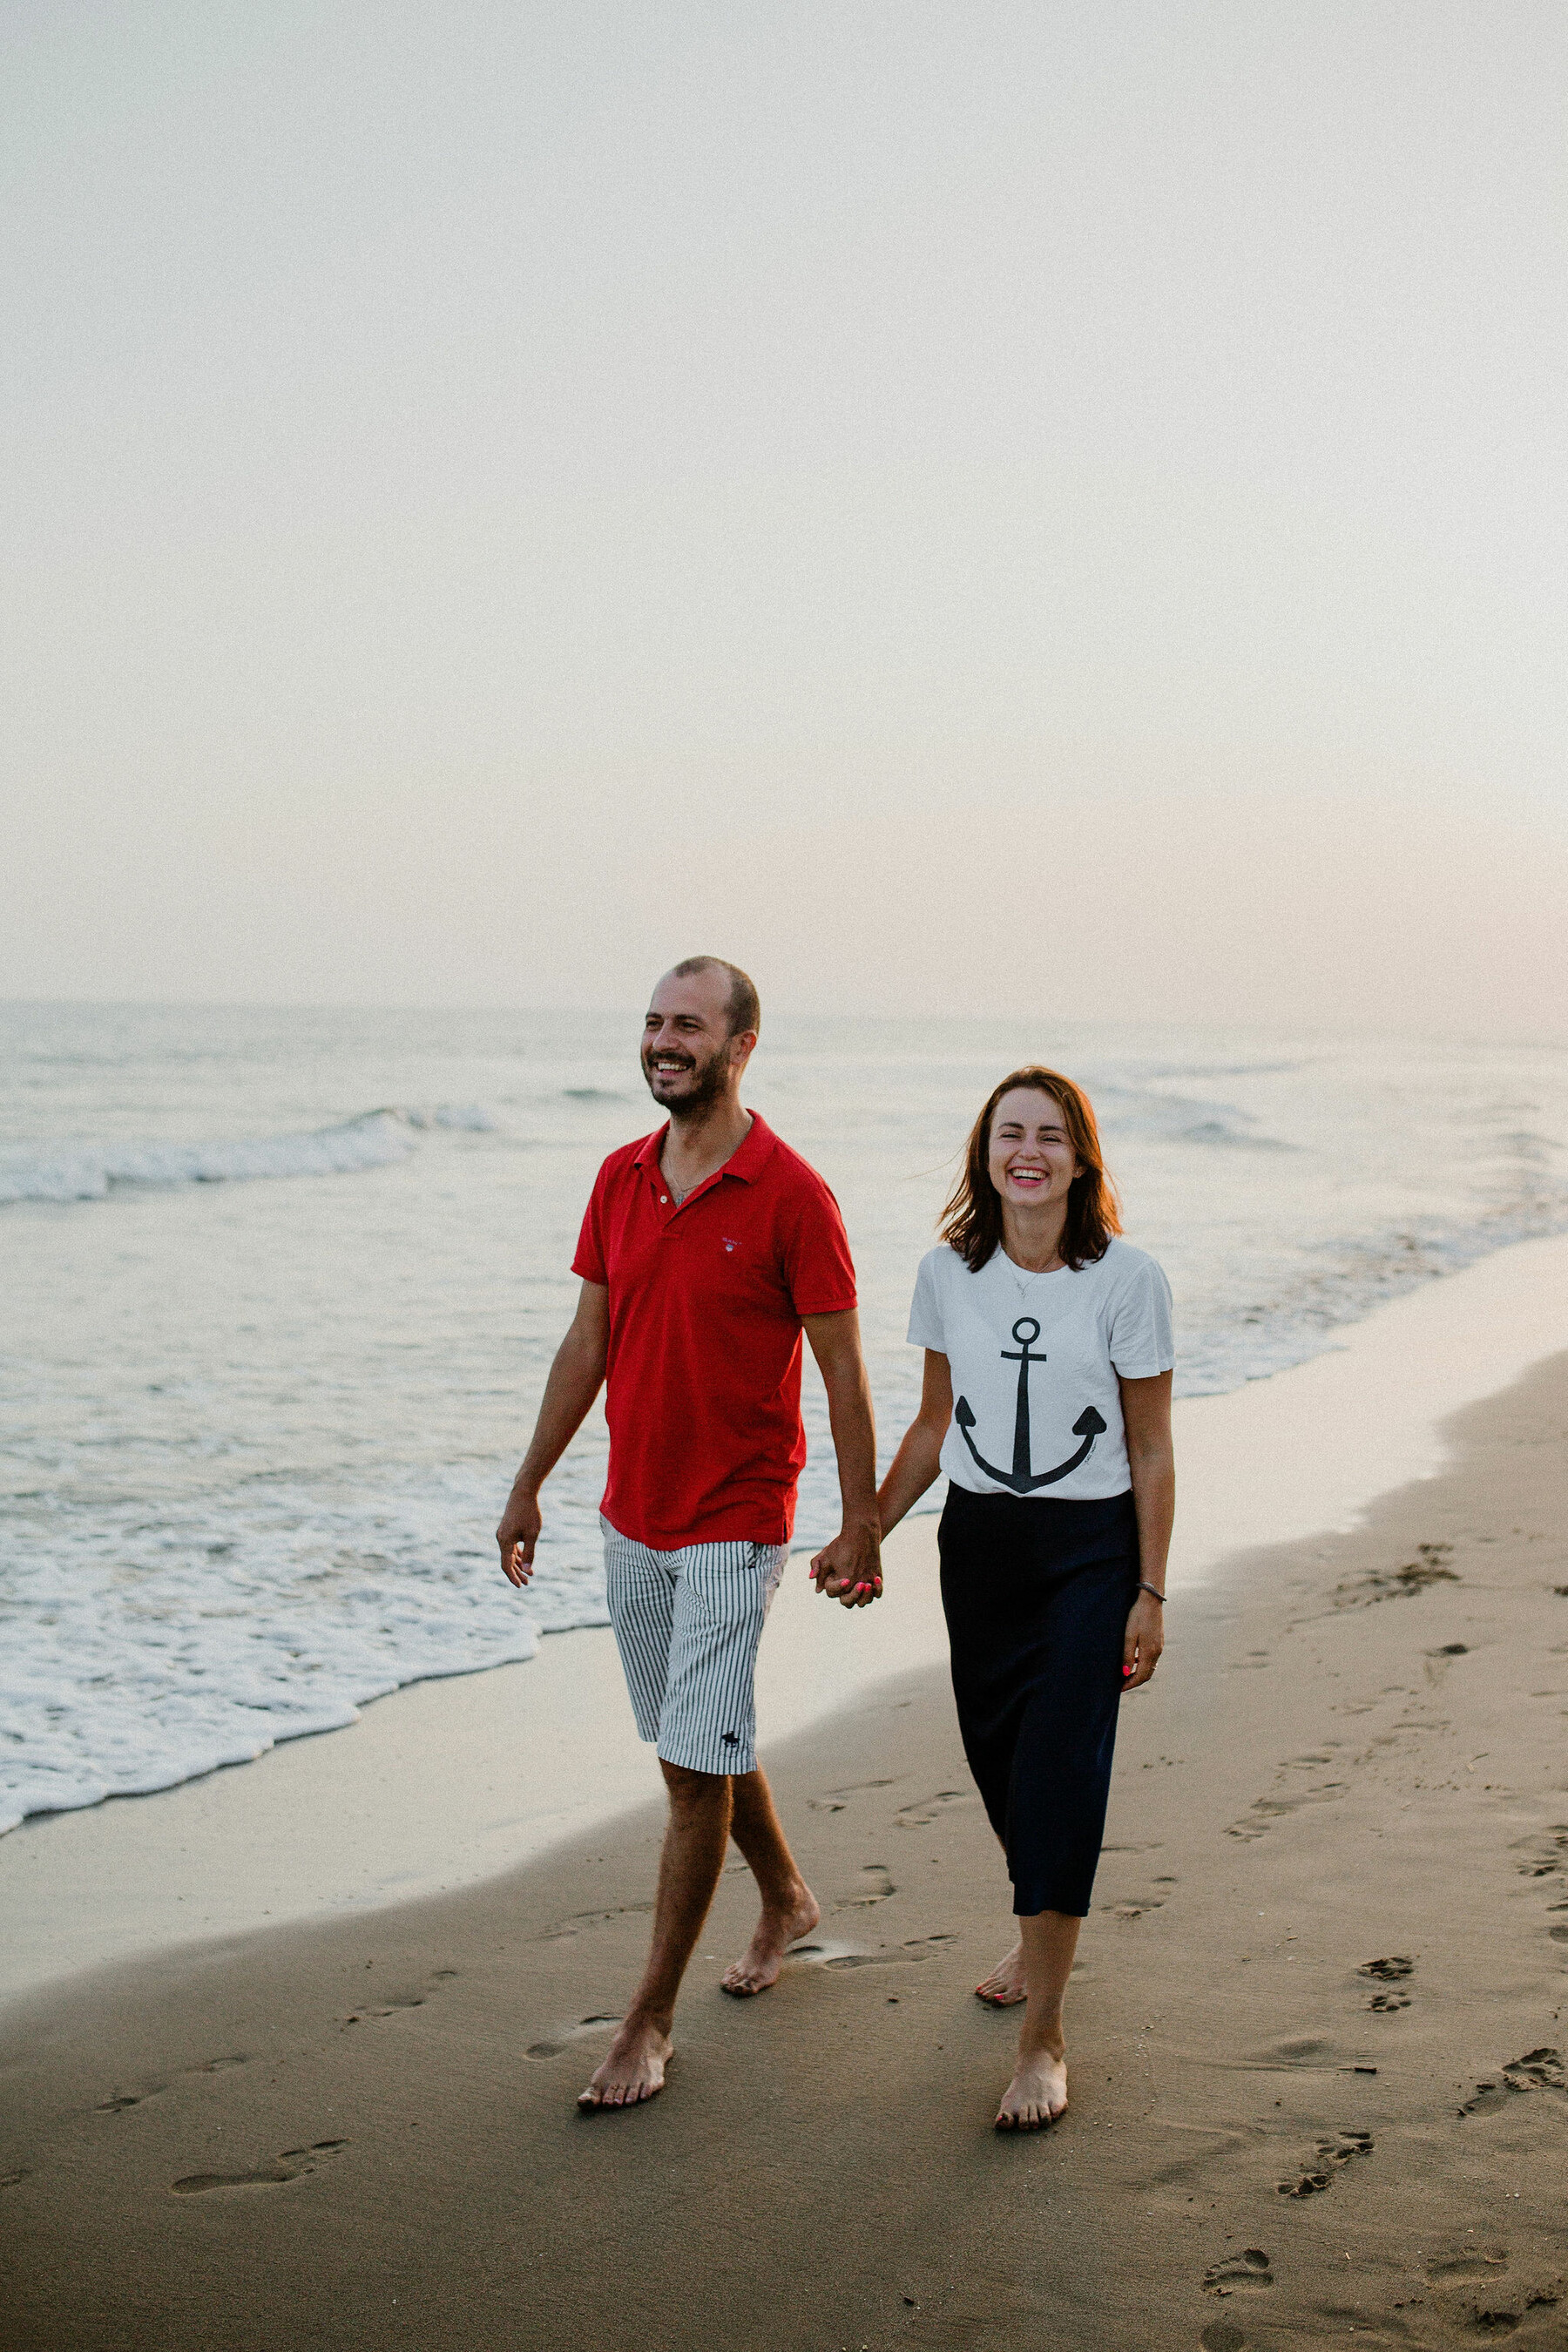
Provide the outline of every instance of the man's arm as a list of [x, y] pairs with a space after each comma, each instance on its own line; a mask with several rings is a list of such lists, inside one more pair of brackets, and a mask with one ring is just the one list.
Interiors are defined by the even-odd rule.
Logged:
[[531, 1445], [515, 1479], [496, 1536], [505, 1575], [519, 1589], [527, 1584], [532, 1573], [534, 1552], [542, 1524], [538, 1491], [590, 1410], [605, 1378], [609, 1324], [607, 1287], [584, 1279], [575, 1316], [553, 1359]]
[[856, 1310], [804, 1318], [804, 1328], [825, 1382], [838, 1468], [843, 1517], [841, 1532], [812, 1560], [811, 1572], [819, 1591], [840, 1600], [845, 1607], [864, 1606], [880, 1596], [879, 1524], [876, 1488], [876, 1441], [869, 1384], [861, 1348]]

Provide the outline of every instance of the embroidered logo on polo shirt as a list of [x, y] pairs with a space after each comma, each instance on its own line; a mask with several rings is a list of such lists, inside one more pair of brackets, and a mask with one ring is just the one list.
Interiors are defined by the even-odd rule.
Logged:
[[735, 1240], [724, 1236], [723, 1244], [726, 1253], [732, 1253], [737, 1245]]

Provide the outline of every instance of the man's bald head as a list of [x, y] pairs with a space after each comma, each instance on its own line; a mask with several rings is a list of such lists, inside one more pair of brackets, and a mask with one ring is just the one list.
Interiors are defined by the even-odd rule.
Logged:
[[724, 977], [728, 987], [727, 1020], [729, 1035], [733, 1036], [749, 1031], [754, 1034], [760, 1031], [760, 1001], [756, 988], [748, 975], [735, 964], [717, 957], [704, 954], [686, 958], [671, 969], [668, 978], [690, 978], [710, 973]]

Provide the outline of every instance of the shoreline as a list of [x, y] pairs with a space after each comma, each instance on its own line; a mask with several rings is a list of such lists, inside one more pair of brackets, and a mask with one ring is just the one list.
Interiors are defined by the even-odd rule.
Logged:
[[[407, 1685], [374, 1703], [349, 1729], [282, 1743], [258, 1759], [153, 1794], [29, 1820], [0, 1840], [0, 1904], [9, 1926], [0, 1966], [0, 2004], [87, 1969], [268, 1927], [448, 1892], [516, 1868], [646, 1802], [654, 1785], [650, 1758], [635, 1738], [607, 1628], [552, 1634], [526, 1663]], [[1505, 1388], [1568, 1341], [1568, 1235], [1517, 1244], [1386, 1304], [1312, 1360], [1222, 1396], [1184, 1400], [1175, 1409], [1180, 1496], [1172, 1591], [1197, 1590], [1237, 1554], [1353, 1527], [1382, 1496], [1441, 1471], [1449, 1417]], [[762, 1652], [758, 1690], [764, 1753], [879, 1693], [898, 1675], [940, 1667], [947, 1654], [935, 1578], [935, 1517], [908, 1519], [889, 1538], [888, 1594], [874, 1611], [845, 1613], [812, 1593], [802, 1553], [792, 1557]]]
[[1562, 2352], [1564, 2299], [1557, 2179], [1565, 2120], [1568, 1625], [1568, 1354], [1462, 1413], [1446, 1467], [1381, 1497], [1354, 1529], [1241, 1555], [1184, 1597], [1159, 1675], [1124, 1708], [1106, 1845], [1068, 2011], [1071, 2106], [1053, 2132], [1016, 2140], [990, 2131], [1017, 2022], [982, 2009], [969, 1990], [1008, 1937], [1005, 1881], [962, 1756], [942, 1669], [920, 1666], [769, 1753], [782, 1813], [824, 1910], [823, 1927], [762, 2000], [728, 2000], [716, 1980], [752, 1917], [744, 1866], [728, 1871], [680, 2003], [669, 2089], [645, 2110], [584, 2122], [573, 2104], [640, 1963], [662, 1820], [652, 1802], [458, 1892], [189, 1948], [39, 1991], [0, 2016], [0, 2290], [10, 2352], [202, 2352], [235, 2327], [255, 2347], [606, 2352], [996, 2352], [1023, 2341], [1235, 2352], [1355, 2340], [1433, 2352], [1504, 2333], [1525, 2352]]

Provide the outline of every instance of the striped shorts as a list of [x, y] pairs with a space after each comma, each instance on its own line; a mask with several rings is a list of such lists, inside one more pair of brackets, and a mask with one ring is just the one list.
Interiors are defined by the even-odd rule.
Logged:
[[763, 1624], [788, 1556], [788, 1547], [745, 1541], [697, 1542], [671, 1550], [655, 1549], [623, 1536], [601, 1516], [605, 1550], [607, 1603], [641, 1740], [656, 1743], [661, 1759], [693, 1771], [720, 1775], [742, 1774], [756, 1769], [754, 1668]]

